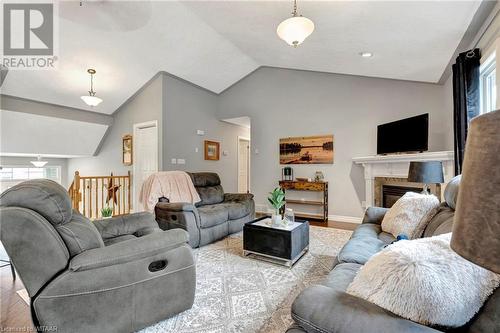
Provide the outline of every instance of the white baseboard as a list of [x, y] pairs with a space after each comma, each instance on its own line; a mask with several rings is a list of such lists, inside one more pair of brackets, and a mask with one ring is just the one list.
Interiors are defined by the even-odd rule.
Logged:
[[338, 222], [343, 222], [352, 223], [361, 224], [362, 220], [362, 218], [360, 217], [349, 216], [335, 215], [329, 215], [328, 218], [330, 220]]
[[[339, 222], [343, 222], [360, 224], [362, 221], [362, 217], [349, 216], [335, 215], [329, 215], [328, 218], [330, 220]], [[264, 204], [256, 204], [255, 207], [257, 213], [262, 213], [264, 214], [268, 212], [268, 206]], [[296, 212], [299, 213], [301, 212]]]

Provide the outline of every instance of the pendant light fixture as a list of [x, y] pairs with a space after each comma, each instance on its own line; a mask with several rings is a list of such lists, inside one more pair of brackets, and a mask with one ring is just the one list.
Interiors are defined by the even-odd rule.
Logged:
[[90, 75], [90, 91], [88, 91], [89, 95], [87, 96], [88, 95], [81, 96], [81, 99], [88, 105], [92, 107], [94, 107], [98, 105], [102, 102], [102, 99], [95, 96], [95, 92], [93, 89], [93, 75], [97, 73], [95, 69], [88, 69], [87, 71]]
[[280, 23], [277, 28], [277, 32], [278, 36], [288, 44], [292, 46], [296, 47], [302, 43], [314, 30], [314, 23], [309, 19], [298, 14], [297, 9], [297, 0], [294, 0], [294, 6], [292, 14], [292, 17], [285, 20]]
[[42, 161], [42, 156], [40, 155], [38, 155], [36, 161], [30, 161], [30, 163], [32, 163], [35, 167], [40, 168], [44, 166], [49, 162], [47, 161]]

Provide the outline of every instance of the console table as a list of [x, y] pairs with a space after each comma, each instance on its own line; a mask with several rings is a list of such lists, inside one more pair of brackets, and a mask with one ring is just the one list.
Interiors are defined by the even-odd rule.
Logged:
[[315, 201], [311, 200], [289, 199], [285, 198], [287, 207], [290, 204], [303, 205], [316, 206], [321, 208], [322, 212], [321, 214], [316, 214], [302, 213], [298, 212], [294, 214], [297, 215], [295, 216], [307, 219], [314, 219], [318, 220], [327, 221], [328, 219], [328, 182], [298, 181], [279, 181], [279, 185], [285, 193], [286, 196], [286, 190], [303, 191], [307, 191], [322, 192], [322, 200]]

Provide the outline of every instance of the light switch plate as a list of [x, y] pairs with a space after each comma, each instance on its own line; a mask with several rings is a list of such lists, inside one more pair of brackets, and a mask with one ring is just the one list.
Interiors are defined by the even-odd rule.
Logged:
[[177, 164], [177, 159], [173, 158], [171, 160], [171, 164]]
[[177, 159], [177, 164], [185, 164], [186, 163], [185, 159]]
[[205, 131], [203, 130], [197, 130], [197, 135], [203, 136], [204, 134], [205, 136]]

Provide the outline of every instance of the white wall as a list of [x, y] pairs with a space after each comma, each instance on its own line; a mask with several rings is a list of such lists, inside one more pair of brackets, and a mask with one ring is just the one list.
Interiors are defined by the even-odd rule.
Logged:
[[[252, 175], [251, 186], [258, 205], [266, 205], [267, 192], [276, 186], [281, 174], [278, 144], [281, 137], [314, 135], [321, 134], [334, 134], [334, 165], [293, 165], [295, 176], [312, 177], [316, 170], [323, 171], [330, 188], [329, 203], [330, 215], [361, 217], [363, 212], [361, 202], [365, 199], [363, 169], [350, 161], [354, 157], [376, 154], [376, 126], [380, 124], [424, 113], [430, 113], [430, 126], [429, 151], [453, 150], [453, 146], [450, 137], [450, 110], [446, 108], [444, 86], [430, 84], [312, 72], [270, 68], [263, 67], [224, 92], [220, 95], [218, 114], [219, 119], [243, 116], [250, 116], [252, 120]], [[259, 154], [255, 154], [255, 149], [259, 149]]]
[[[215, 117], [218, 105], [218, 96], [204, 89], [172, 76], [165, 74], [164, 79], [164, 96], [165, 100], [164, 119], [164, 170], [183, 170], [196, 172], [203, 171], [217, 172], [221, 178], [222, 184], [226, 192], [237, 192], [237, 136], [250, 137], [249, 129], [220, 121]], [[219, 161], [204, 161], [204, 140], [216, 141], [220, 142], [221, 155]], [[171, 164], [171, 158], [187, 160], [185, 165]], [[196, 134], [198, 129], [205, 131], [205, 136], [200, 136]], [[222, 155], [223, 150], [228, 154]]]

